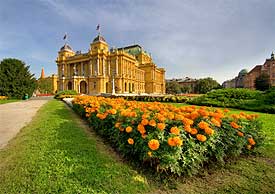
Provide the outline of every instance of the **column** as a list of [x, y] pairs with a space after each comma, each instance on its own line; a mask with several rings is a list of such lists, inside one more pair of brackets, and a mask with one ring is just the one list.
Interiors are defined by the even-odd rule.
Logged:
[[118, 75], [118, 58], [116, 58], [116, 62], [115, 66], [116, 70], [115, 74]]
[[109, 58], [108, 63], [108, 74], [110, 77], [111, 73], [111, 60]]
[[84, 75], [83, 68], [83, 62], [81, 62], [81, 70], [80, 75], [83, 76]]
[[99, 61], [100, 63], [99, 58], [97, 58], [96, 71], [97, 73], [95, 74], [100, 75], [99, 66]]

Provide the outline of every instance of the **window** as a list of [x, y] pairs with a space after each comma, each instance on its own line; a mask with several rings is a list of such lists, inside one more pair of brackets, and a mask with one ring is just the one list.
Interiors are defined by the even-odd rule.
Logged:
[[94, 90], [96, 87], [96, 82], [94, 82]]

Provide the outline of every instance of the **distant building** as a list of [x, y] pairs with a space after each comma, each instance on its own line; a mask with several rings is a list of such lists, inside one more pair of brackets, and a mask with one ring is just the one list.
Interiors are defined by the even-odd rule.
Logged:
[[257, 77], [261, 75], [263, 73], [267, 73], [265, 74], [269, 75], [269, 82], [271, 86], [275, 86], [275, 57], [273, 52], [272, 52], [271, 56], [268, 60], [267, 58], [265, 62], [263, 65], [256, 65], [252, 70], [248, 72], [247, 76], [245, 78], [245, 88], [255, 89], [255, 85], [254, 83]]
[[245, 86], [244, 87], [245, 83], [244, 85], [245, 79], [246, 74], [247, 76], [247, 71], [246, 69], [242, 69], [236, 77], [230, 80], [228, 80], [224, 82], [223, 82], [222, 86], [225, 88], [244, 88]]
[[184, 77], [186, 78], [174, 79], [176, 78], [172, 79], [167, 79], [166, 82], [170, 82], [175, 81], [181, 85], [187, 94], [188, 93], [195, 93], [195, 88], [197, 81], [197, 79], [190, 78], [188, 77]]
[[249, 71], [245, 78], [244, 87], [247, 88], [251, 89], [255, 89], [254, 83], [256, 78], [259, 76], [260, 76], [260, 75], [262, 71], [262, 65], [257, 65], [250, 71]]
[[57, 92], [57, 76], [53, 74], [52, 76], [45, 76], [45, 72], [43, 67], [42, 66], [40, 78], [37, 81], [38, 85], [38, 89], [35, 92], [37, 95], [42, 93], [43, 94], [53, 94]]

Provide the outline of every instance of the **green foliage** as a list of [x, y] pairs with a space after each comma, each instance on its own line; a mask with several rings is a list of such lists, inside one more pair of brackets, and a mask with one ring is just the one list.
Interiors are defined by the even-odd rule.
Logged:
[[236, 108], [247, 110], [256, 111], [260, 112], [275, 113], [275, 105], [274, 100], [275, 94], [274, 90], [271, 89], [265, 92], [264, 93], [256, 90], [252, 90], [239, 88], [235, 89], [236, 88], [229, 88], [227, 89], [220, 89], [209, 92], [206, 94], [202, 96], [195, 98], [192, 99], [188, 101], [187, 102], [191, 104], [209, 106], [221, 107]]
[[201, 105], [209, 106], [226, 107], [232, 107], [236, 108], [240, 106], [240, 104], [246, 100], [251, 100], [256, 98], [260, 93], [261, 92], [247, 89], [237, 88], [238, 89], [233, 88], [229, 88], [227, 89], [219, 89], [211, 91], [206, 94], [196, 98], [191, 99], [189, 102], [190, 104]]
[[37, 80], [37, 87], [38, 91], [42, 94], [52, 94], [53, 92], [53, 86], [51, 78], [50, 77], [48, 78], [42, 78], [41, 80], [41, 78]]
[[167, 102], [182, 103], [186, 102], [188, 99], [187, 97], [183, 96], [112, 96], [112, 98], [123, 98], [130, 101], [135, 100], [135, 101], [152, 102]]
[[213, 78], [207, 77], [209, 78], [205, 78], [197, 80], [197, 82], [195, 86], [195, 92], [200, 94], [204, 94], [212, 90], [212, 89], [216, 89], [221, 87], [219, 83], [215, 80], [211, 79]]
[[269, 89], [270, 87], [269, 79], [269, 75], [265, 73], [262, 73], [262, 74], [258, 76], [255, 80], [255, 88], [258, 90], [264, 91]]
[[75, 90], [62, 90], [64, 91], [60, 91], [56, 94], [55, 94], [54, 98], [58, 99], [69, 98], [73, 97], [78, 94], [77, 93]]
[[36, 85], [36, 79], [34, 78], [34, 74], [31, 74], [29, 70], [29, 66], [28, 66], [23, 62], [17, 59], [7, 58], [9, 59], [3, 59], [0, 64], [0, 96], [6, 96], [15, 98], [22, 99], [25, 94], [28, 94], [28, 96], [32, 96], [34, 89], [35, 91]]
[[170, 82], [166, 82], [166, 93], [169, 94], [180, 94], [182, 91], [182, 86], [176, 81], [172, 81]]

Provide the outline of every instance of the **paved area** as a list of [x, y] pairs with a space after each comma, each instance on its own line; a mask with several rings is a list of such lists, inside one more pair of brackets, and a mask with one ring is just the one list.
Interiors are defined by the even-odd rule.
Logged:
[[7, 145], [9, 141], [10, 140], [15, 137], [18, 132], [31, 121], [33, 117], [41, 106], [53, 98], [51, 97], [37, 97], [29, 100], [11, 103], [4, 104], [0, 105], [0, 149], [1, 149]]

